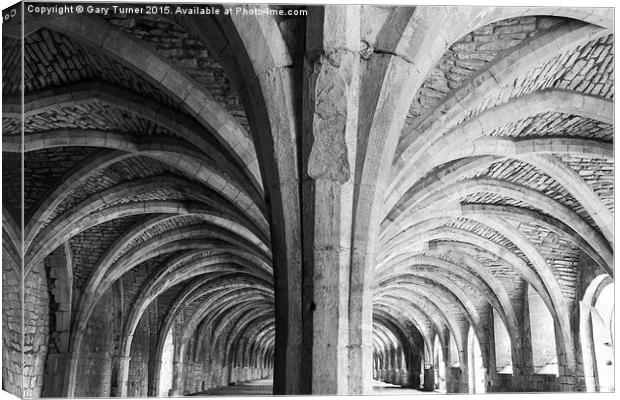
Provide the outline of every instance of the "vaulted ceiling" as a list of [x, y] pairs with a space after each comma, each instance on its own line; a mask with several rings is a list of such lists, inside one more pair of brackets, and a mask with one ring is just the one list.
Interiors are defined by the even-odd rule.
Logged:
[[[275, 228], [266, 191], [268, 168], [260, 163], [262, 133], [253, 130], [247, 105], [254, 100], [241, 97], [244, 71], [234, 69], [235, 47], [223, 40], [236, 35], [224, 19], [145, 15], [113, 15], [104, 18], [73, 15], [29, 18], [24, 43], [24, 103], [21, 107], [19, 41], [9, 33], [3, 37], [3, 237], [19, 250], [20, 189], [21, 111], [24, 115], [24, 241], [26, 274], [41, 273], [46, 258], [63, 248], [72, 255], [72, 347], [79, 350], [99, 301], [116, 286], [122, 286], [122, 353], [130, 354], [132, 336], [148, 308], [157, 305], [164, 333], [181, 314], [186, 322], [186, 334], [199, 336], [202, 328], [227, 335], [203, 345], [254, 352], [268, 358], [274, 354], [274, 300], [271, 235]], [[566, 311], [577, 299], [578, 262], [584, 253], [604, 272], [613, 276], [614, 159], [613, 154], [614, 49], [612, 15], [576, 10], [494, 8], [487, 12], [475, 9], [445, 14], [442, 21], [416, 28], [419, 32], [437, 32], [436, 54], [416, 54], [412, 62], [425, 79], [409, 106], [385, 188], [374, 275], [375, 351], [380, 351], [413, 325], [429, 345], [435, 333], [449, 328], [460, 347], [471, 324], [482, 342], [489, 333], [485, 327], [492, 309], [496, 309], [509, 331], [517, 329], [520, 311], [528, 284], [537, 291], [562, 326], [569, 330]], [[399, 11], [391, 7], [362, 6], [362, 64], [381, 55], [376, 35], [385, 21]], [[304, 17], [265, 17], [284, 39], [293, 66], [304, 64]], [[303, 85], [301, 78], [289, 89], [297, 105]]]

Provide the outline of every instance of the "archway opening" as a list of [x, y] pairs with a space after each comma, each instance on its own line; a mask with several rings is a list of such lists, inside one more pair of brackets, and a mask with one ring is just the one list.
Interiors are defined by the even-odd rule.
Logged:
[[453, 333], [452, 335], [451, 333], [449, 341], [449, 346], [448, 363], [451, 368], [458, 368], [461, 366], [460, 363], [459, 351], [457, 345], [456, 339]]
[[174, 347], [172, 329], [167, 333], [162, 352], [161, 359], [160, 376], [159, 380], [158, 395], [160, 397], [168, 397], [171, 389], [172, 389], [173, 375], [173, 365]]
[[472, 327], [470, 327], [468, 335], [468, 367], [469, 393], [486, 393], [486, 383], [485, 379], [486, 371], [483, 361], [482, 353], [479, 342]]
[[501, 319], [497, 310], [493, 309], [494, 338], [495, 344], [495, 351], [496, 367], [497, 373], [511, 375], [513, 372], [512, 363], [511, 340], [503, 320]]
[[444, 393], [446, 392], [446, 384], [445, 365], [443, 353], [443, 348], [438, 336], [435, 336], [434, 345], [434, 354], [433, 358], [434, 374], [434, 390]]
[[614, 353], [613, 330], [614, 302], [613, 284], [608, 284], [601, 292], [592, 311], [592, 323], [594, 347], [595, 355], [596, 375], [598, 379], [598, 390], [602, 392], [613, 392], [615, 387], [614, 382]]
[[546, 375], [558, 375], [559, 371], [558, 369], [556, 348], [555, 329], [552, 315], [540, 296], [533, 287], [528, 286], [528, 299], [530, 327], [530, 333], [532, 349], [532, 356], [535, 374]]

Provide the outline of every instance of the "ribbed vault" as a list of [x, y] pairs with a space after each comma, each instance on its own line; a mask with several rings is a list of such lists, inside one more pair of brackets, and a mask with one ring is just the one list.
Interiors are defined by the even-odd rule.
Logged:
[[[574, 324], [570, 319], [572, 305], [582, 294], [578, 288], [584, 264], [581, 254], [597, 263], [597, 268], [613, 276], [613, 202], [613, 186], [605, 183], [613, 180], [613, 141], [609, 129], [613, 112], [613, 91], [603, 82], [614, 57], [608, 46], [614, 38], [605, 29], [568, 18], [530, 16], [486, 21], [447, 47], [422, 85], [410, 109], [408, 120], [400, 136], [385, 196], [375, 277], [395, 275], [414, 283], [413, 276], [426, 276], [431, 282], [422, 289], [410, 289], [429, 297], [433, 290], [448, 290], [464, 304], [477, 301], [460, 315], [445, 307], [438, 308], [449, 324], [431, 332], [442, 337], [442, 329], [452, 330], [457, 342], [468, 335], [456, 325], [466, 317], [481, 344], [489, 388], [498, 377], [494, 358], [487, 351], [496, 347], [487, 333], [493, 329], [489, 311], [494, 309], [511, 335], [512, 374], [532, 374], [530, 354], [523, 354], [526, 336], [522, 323], [524, 289], [537, 290], [553, 316], [559, 364], [576, 371]], [[398, 281], [375, 291], [374, 302], [379, 306], [385, 297], [402, 288], [404, 282]], [[589, 79], [595, 76], [602, 77], [600, 86]], [[455, 382], [466, 388], [467, 376]], [[525, 383], [513, 379], [513, 390]], [[459, 357], [468, 357], [461, 347]]]
[[[20, 40], [11, 24], [3, 32], [3, 388], [24, 396], [145, 396], [198, 393], [214, 387], [273, 376], [275, 393], [370, 393], [373, 379], [416, 388], [469, 392], [481, 378], [486, 391], [597, 390], [580, 326], [596, 303], [581, 304], [590, 282], [614, 280], [613, 9], [335, 6], [280, 8], [307, 12], [308, 16], [197, 16], [135, 14], [28, 16], [23, 40], [24, 92], [20, 92]], [[532, 335], [553, 336], [555, 359], [538, 366]], [[538, 295], [551, 321], [551, 331], [539, 332], [530, 322], [532, 297]], [[13, 362], [23, 350], [29, 370], [21, 388]], [[499, 343], [498, 323], [509, 332], [509, 343]], [[511, 372], [495, 362], [509, 352]], [[553, 380], [538, 371], [553, 364]], [[14, 288], [23, 276], [24, 294]], [[30, 299], [21, 309], [19, 296]], [[24, 349], [15, 338], [25, 336]]]

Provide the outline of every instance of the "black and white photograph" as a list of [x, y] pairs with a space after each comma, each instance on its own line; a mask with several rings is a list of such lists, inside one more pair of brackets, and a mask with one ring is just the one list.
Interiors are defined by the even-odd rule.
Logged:
[[380, 395], [615, 392], [614, 163], [614, 7], [612, 3], [452, 4], [299, 2], [281, 3], [2, 1], [2, 383], [3, 399], [122, 397]]

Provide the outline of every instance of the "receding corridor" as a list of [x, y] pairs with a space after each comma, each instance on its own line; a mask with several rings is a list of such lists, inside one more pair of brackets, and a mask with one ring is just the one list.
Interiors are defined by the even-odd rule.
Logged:
[[[270, 395], [272, 392], [272, 387], [273, 383], [272, 379], [262, 379], [260, 380], [246, 382], [229, 386], [218, 387], [204, 392], [196, 393], [197, 396], [239, 396]], [[436, 392], [423, 392], [417, 389], [404, 388], [400, 386], [379, 381], [373, 381], [373, 394], [378, 395], [398, 395], [439, 394]]]
[[273, 379], [262, 379], [253, 381], [236, 384], [232, 386], [225, 386], [214, 388], [204, 392], [197, 393], [198, 396], [243, 396], [266, 395], [271, 395], [272, 393]]
[[221, 13], [65, 13], [56, 16], [33, 13], [3, 23], [2, 383], [5, 391], [21, 397], [159, 397], [193, 395], [400, 394], [522, 392], [614, 392], [614, 98], [614, 8], [353, 5], [296, 6], [239, 4], [239, 12], [230, 12], [227, 5], [211, 5]]

